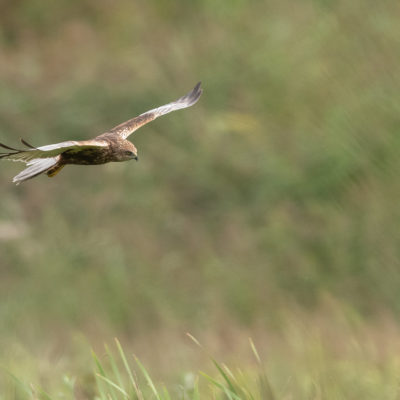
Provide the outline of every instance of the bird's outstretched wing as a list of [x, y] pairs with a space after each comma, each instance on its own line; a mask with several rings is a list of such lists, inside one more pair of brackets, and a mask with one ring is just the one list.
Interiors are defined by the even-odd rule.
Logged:
[[[148, 111], [115, 127], [108, 132], [103, 135], [115, 134], [119, 135], [121, 138], [125, 139], [131, 134], [142, 126], [152, 121], [158, 117], [171, 112], [177, 110], [189, 107], [195, 104], [201, 96], [202, 92], [201, 85], [200, 81], [193, 89], [193, 90], [184, 96], [175, 101], [154, 109]], [[98, 136], [100, 137], [104, 135]]]
[[10, 147], [0, 143], [0, 147], [12, 151], [0, 153], [0, 159], [4, 159], [23, 162], [27, 163], [32, 160], [37, 159], [52, 158], [66, 151], [78, 152], [81, 150], [91, 148], [103, 148], [109, 146], [108, 142], [104, 140], [71, 141], [67, 141], [55, 144], [46, 145], [46, 146], [37, 147], [32, 146], [22, 139], [21, 142], [29, 148], [25, 150], [21, 150]]

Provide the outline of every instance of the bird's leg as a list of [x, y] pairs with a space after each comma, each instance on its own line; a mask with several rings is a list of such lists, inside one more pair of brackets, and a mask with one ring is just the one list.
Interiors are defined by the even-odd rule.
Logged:
[[51, 168], [46, 172], [48, 176], [49, 177], [53, 177], [66, 165], [57, 165]]

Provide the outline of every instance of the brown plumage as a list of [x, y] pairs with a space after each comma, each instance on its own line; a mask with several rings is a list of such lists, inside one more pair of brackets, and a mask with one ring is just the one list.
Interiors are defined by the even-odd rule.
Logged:
[[130, 141], [126, 140], [128, 136], [144, 125], [160, 116], [179, 109], [190, 107], [197, 102], [202, 92], [200, 81], [191, 92], [175, 101], [146, 112], [117, 126], [93, 139], [84, 141], [69, 141], [38, 147], [34, 147], [21, 138], [21, 142], [28, 148], [24, 150], [19, 150], [0, 143], [0, 146], [9, 151], [0, 153], [0, 159], [25, 162], [28, 167], [12, 179], [14, 183], [20, 183], [44, 173], [51, 177], [57, 174], [67, 164], [90, 165], [96, 165], [111, 162], [129, 161], [133, 159], [138, 160], [137, 149]]

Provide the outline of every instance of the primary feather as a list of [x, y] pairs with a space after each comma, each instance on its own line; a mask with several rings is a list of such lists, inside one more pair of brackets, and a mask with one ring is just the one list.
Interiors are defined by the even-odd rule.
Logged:
[[124, 139], [141, 127], [157, 118], [170, 112], [189, 107], [195, 104], [199, 99], [202, 93], [201, 82], [199, 82], [189, 93], [175, 101], [164, 105], [154, 109], [152, 109], [113, 128], [108, 132], [105, 135], [110, 133], [117, 134]]
[[17, 184], [17, 185], [26, 180], [31, 179], [40, 174], [55, 166], [58, 162], [60, 155], [55, 157], [39, 159], [35, 159], [27, 162], [28, 167], [21, 172], [13, 178], [13, 182]]

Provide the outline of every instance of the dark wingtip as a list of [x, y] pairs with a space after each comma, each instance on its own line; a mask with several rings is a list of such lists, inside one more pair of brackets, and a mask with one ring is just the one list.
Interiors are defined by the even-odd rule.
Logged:
[[18, 149], [16, 149], [6, 145], [2, 143], [0, 143], [0, 147], [2, 147], [8, 150], [17, 151], [21, 151]]
[[29, 148], [34, 149], [36, 150], [37, 148], [33, 146], [28, 143], [22, 138], [20, 138], [21, 143], [28, 147]]
[[201, 89], [201, 83], [203, 82], [199, 81], [194, 88], [192, 92], [194, 94], [198, 94], [199, 92], [200, 96], [203, 91], [202, 87]]
[[196, 84], [196, 85], [192, 90], [186, 97], [187, 100], [189, 100], [191, 106], [197, 102], [201, 95], [203, 91], [203, 90], [201, 87], [201, 81]]

